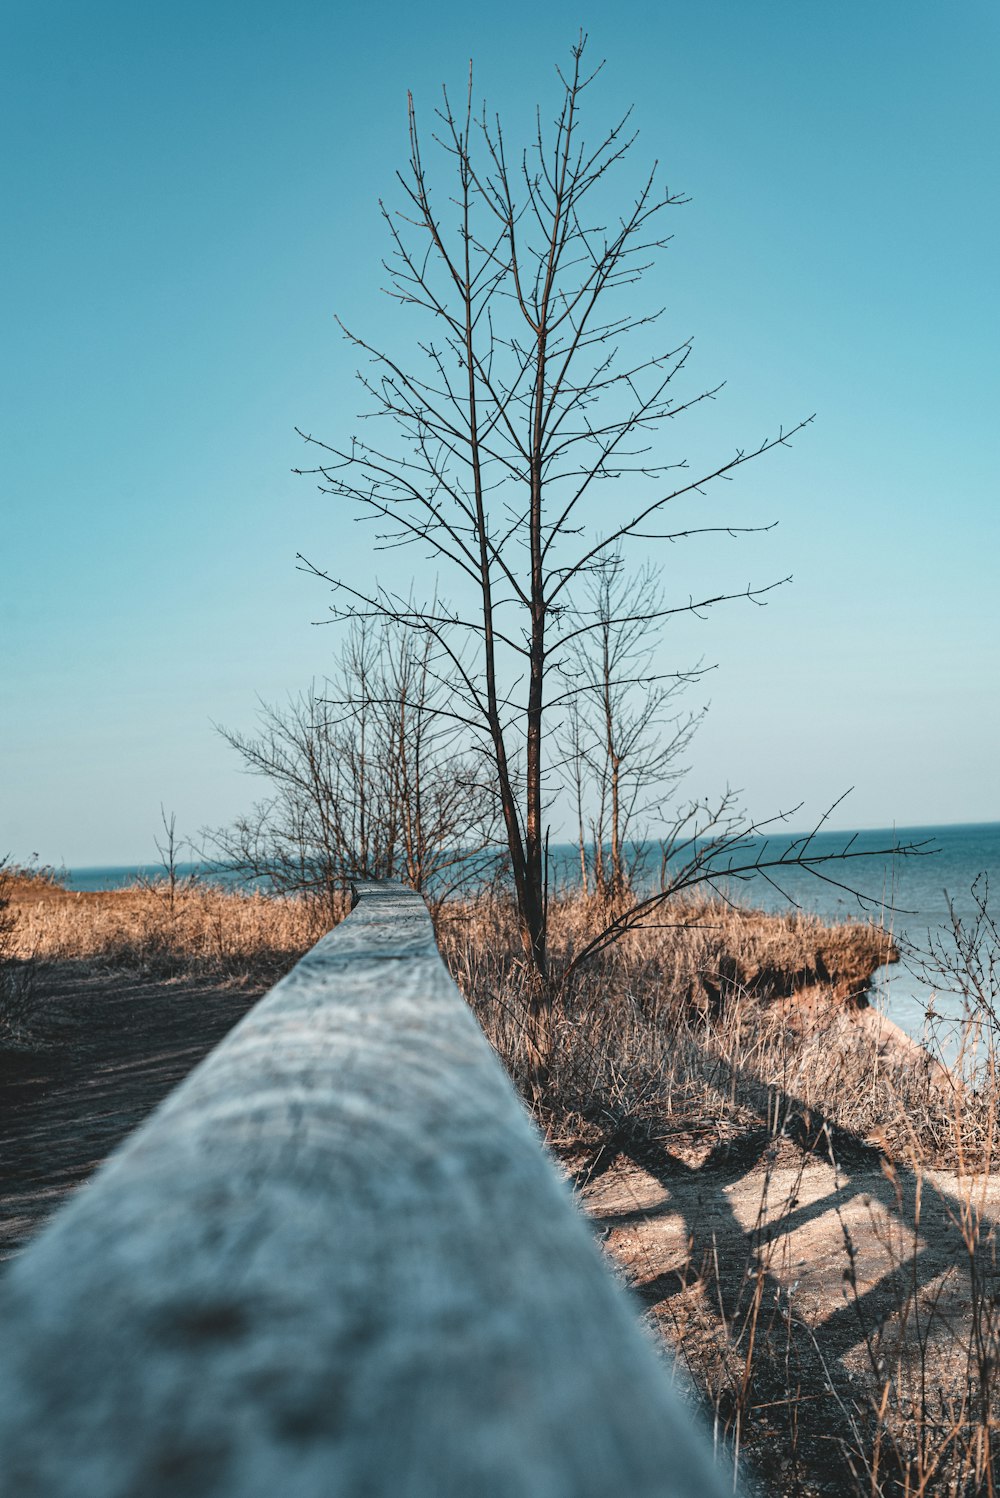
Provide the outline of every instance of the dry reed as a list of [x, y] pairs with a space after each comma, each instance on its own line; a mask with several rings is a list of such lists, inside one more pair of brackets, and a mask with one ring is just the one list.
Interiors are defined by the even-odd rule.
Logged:
[[[527, 981], [513, 916], [493, 901], [447, 911], [437, 926], [442, 953], [501, 1058], [553, 1139], [620, 1133], [634, 1123], [644, 1128], [668, 1119], [675, 1129], [685, 1120], [701, 1134], [710, 1126], [722, 1141], [763, 1115], [776, 1121], [793, 1106], [802, 1115], [815, 1111], [862, 1138], [874, 1132], [905, 1148], [915, 1127], [932, 1159], [951, 1146], [951, 1117], [939, 1067], [914, 1065], [915, 1048], [894, 1061], [877, 1026], [862, 1024], [869, 978], [881, 962], [899, 956], [883, 929], [858, 922], [832, 926], [799, 912], [771, 915], [703, 902], [679, 903], [670, 924], [633, 932], [586, 967], [554, 1008], [547, 1094], [532, 1100], [530, 1059], [524, 1043]], [[570, 960], [600, 915], [580, 896], [563, 899], [551, 909], [550, 948], [555, 970]]]

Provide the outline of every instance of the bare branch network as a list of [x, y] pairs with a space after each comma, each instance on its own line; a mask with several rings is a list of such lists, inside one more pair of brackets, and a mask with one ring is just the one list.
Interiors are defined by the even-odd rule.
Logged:
[[[406, 358], [377, 346], [352, 328], [340, 326], [364, 362], [359, 377], [369, 403], [361, 434], [336, 442], [299, 432], [318, 460], [307, 472], [355, 518], [370, 521], [376, 550], [412, 546], [437, 581], [431, 606], [300, 558], [300, 565], [333, 588], [333, 619], [382, 619], [422, 637], [429, 647], [428, 671], [448, 693], [434, 708], [466, 728], [489, 759], [529, 965], [547, 989], [546, 916], [547, 808], [558, 784], [568, 785], [577, 801], [604, 797], [599, 823], [614, 841], [676, 780], [677, 762], [698, 717], [679, 714], [641, 647], [671, 617], [742, 599], [762, 606], [779, 581], [666, 596], [651, 573], [635, 584], [621, 581], [628, 549], [768, 529], [705, 513], [710, 497], [745, 466], [789, 444], [813, 419], [806, 417], [693, 473], [671, 446], [677, 419], [719, 394], [719, 385], [684, 394], [692, 342], [659, 337], [663, 308], [642, 308], [639, 285], [668, 243], [667, 219], [685, 197], [662, 186], [657, 162], [630, 191], [618, 181], [637, 139], [628, 112], [591, 148], [581, 131], [581, 105], [597, 73], [584, 70], [585, 35], [560, 79], [560, 105], [550, 126], [538, 114], [528, 146], [513, 150], [500, 118], [475, 105], [471, 72], [460, 109], [445, 91], [430, 134], [443, 168], [440, 183], [427, 167], [412, 97], [408, 100], [409, 154], [398, 180], [402, 206], [380, 205], [389, 240], [386, 293], [425, 324]], [[623, 898], [627, 875], [618, 857], [612, 884]], [[457, 603], [442, 601], [442, 579], [450, 580]], [[698, 668], [672, 673], [675, 683], [698, 676]]]

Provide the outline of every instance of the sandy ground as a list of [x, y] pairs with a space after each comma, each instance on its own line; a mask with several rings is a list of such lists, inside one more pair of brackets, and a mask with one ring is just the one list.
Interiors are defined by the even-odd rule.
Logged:
[[980, 1301], [979, 1324], [1000, 1335], [1000, 1271], [996, 1253], [1000, 1203], [1000, 1179], [937, 1171], [920, 1174], [873, 1159], [865, 1150], [837, 1162], [762, 1132], [739, 1146], [730, 1159], [695, 1167], [655, 1144], [610, 1160], [577, 1161], [577, 1185], [613, 1266], [637, 1296], [649, 1324], [676, 1350], [701, 1387], [716, 1387], [730, 1442], [734, 1441], [736, 1390], [749, 1367], [744, 1440], [750, 1467], [772, 1490], [835, 1494], [866, 1490], [859, 1451], [870, 1454], [873, 1411], [890, 1379], [894, 1411], [909, 1408], [925, 1389], [952, 1395], [966, 1384], [974, 1298]]
[[901, 1290], [915, 1289], [929, 1303], [933, 1297], [941, 1325], [968, 1307], [965, 1230], [972, 1215], [979, 1218], [983, 1273], [1000, 1288], [1000, 1274], [993, 1252], [1000, 1213], [1000, 1176], [960, 1178], [956, 1173], [842, 1167], [780, 1146], [744, 1170], [696, 1170], [672, 1159], [651, 1170], [623, 1157], [581, 1192], [588, 1210], [602, 1229], [604, 1241], [648, 1306], [661, 1306], [694, 1275], [715, 1278], [715, 1264], [729, 1282], [723, 1293], [733, 1304], [743, 1281], [762, 1269], [771, 1285], [817, 1333], [822, 1347], [833, 1359], [847, 1359], [864, 1344], [863, 1321], [874, 1325], [896, 1311]]

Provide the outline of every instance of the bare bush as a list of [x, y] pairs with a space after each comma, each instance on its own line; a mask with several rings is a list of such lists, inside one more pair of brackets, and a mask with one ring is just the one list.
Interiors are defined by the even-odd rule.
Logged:
[[232, 825], [204, 834], [218, 859], [244, 874], [264, 879], [281, 892], [306, 892], [323, 899], [335, 920], [351, 877], [404, 879], [435, 907], [459, 886], [476, 876], [483, 852], [493, 846], [494, 798], [460, 732], [445, 712], [446, 690], [438, 676], [434, 655], [427, 641], [415, 640], [388, 624], [359, 621], [347, 632], [334, 676], [300, 694], [283, 708], [262, 705], [258, 732], [249, 734], [220, 729], [249, 772], [270, 782], [272, 795]]
[[586, 587], [584, 603], [576, 614], [582, 631], [570, 644], [560, 669], [565, 682], [566, 720], [560, 739], [559, 773], [571, 791], [575, 812], [581, 888], [598, 894], [613, 908], [632, 894], [638, 878], [647, 873], [651, 834], [664, 828], [672, 795], [686, 769], [681, 760], [704, 713], [682, 711], [677, 700], [682, 689], [701, 675], [701, 669], [665, 678], [655, 668], [656, 634], [650, 629], [664, 603], [656, 572], [648, 567], [635, 578], [625, 571], [618, 553], [600, 562]]

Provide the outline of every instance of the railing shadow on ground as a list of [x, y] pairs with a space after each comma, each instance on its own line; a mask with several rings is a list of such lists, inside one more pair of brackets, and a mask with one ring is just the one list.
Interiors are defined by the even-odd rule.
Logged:
[[0, 1494], [24, 1498], [188, 1498], [328, 1498], [329, 1493], [420, 1498], [604, 1498], [608, 1492], [691, 1497], [724, 1492], [708, 1438], [682, 1400], [606, 1266], [477, 1023], [443, 967], [423, 902], [397, 887], [363, 885], [356, 912], [323, 939], [233, 1030], [50, 1222], [0, 1282]]
[[[797, 1321], [796, 1359], [805, 1384], [830, 1396], [821, 1404], [813, 1433], [828, 1444], [832, 1473], [839, 1471], [845, 1492], [866, 1481], [863, 1427], [875, 1407], [850, 1370], [852, 1355], [861, 1353], [872, 1374], [875, 1404], [893, 1373], [884, 1355], [892, 1339], [897, 1361], [905, 1352], [903, 1337], [928, 1346], [956, 1331], [941, 1286], [942, 1278], [959, 1273], [985, 1298], [987, 1340], [996, 1341], [1000, 1325], [996, 1227], [1000, 1212], [996, 1191], [988, 1211], [983, 1177], [970, 1174], [943, 1183], [940, 1175], [891, 1158], [796, 1096], [763, 1083], [746, 1071], [719, 1059], [717, 1084], [724, 1093], [737, 1092], [774, 1124], [745, 1136], [737, 1150], [722, 1144], [695, 1167], [666, 1147], [654, 1127], [634, 1121], [572, 1178], [575, 1189], [589, 1191], [623, 1159], [664, 1188], [663, 1202], [597, 1214], [605, 1229], [655, 1227], [659, 1220], [681, 1219], [685, 1251], [673, 1268], [663, 1270], [651, 1252], [649, 1271], [637, 1277], [632, 1289], [647, 1312], [661, 1311], [693, 1286], [709, 1286], [723, 1335], [743, 1353], [756, 1331], [761, 1309], [788, 1342]], [[786, 1261], [793, 1233], [834, 1217], [834, 1251], [825, 1266], [824, 1313], [803, 1317], [791, 1299], [796, 1269]], [[811, 1200], [800, 1201], [801, 1182], [809, 1161], [827, 1165], [828, 1181]], [[798, 1154], [790, 1188], [771, 1164], [783, 1141], [796, 1145]], [[752, 1221], [738, 1215], [731, 1198], [745, 1185], [758, 1203]], [[848, 1223], [860, 1207], [873, 1224], [874, 1238], [863, 1244]], [[794, 1414], [808, 1428], [811, 1413], [804, 1401]]]

